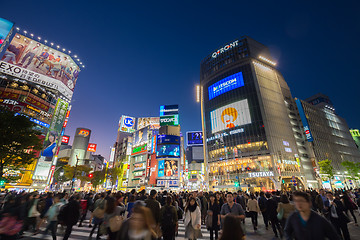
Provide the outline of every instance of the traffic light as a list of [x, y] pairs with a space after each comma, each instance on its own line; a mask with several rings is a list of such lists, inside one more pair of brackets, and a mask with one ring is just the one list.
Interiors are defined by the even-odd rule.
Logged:
[[89, 174], [88, 175], [89, 178], [93, 178], [93, 174], [91, 173]]
[[5, 180], [0, 180], [0, 186], [4, 186], [5, 184]]
[[235, 182], [234, 185], [235, 183], [235, 187], [239, 187], [239, 182]]

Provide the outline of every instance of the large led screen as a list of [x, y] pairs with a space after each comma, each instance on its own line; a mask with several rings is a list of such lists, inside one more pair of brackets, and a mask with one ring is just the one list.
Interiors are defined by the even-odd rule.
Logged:
[[134, 145], [143, 144], [141, 143], [146, 143], [148, 140], [148, 128], [146, 128], [148, 127], [144, 128], [135, 132], [133, 136], [133, 141]]
[[251, 123], [251, 118], [247, 99], [239, 101], [227, 105], [210, 112], [211, 125], [211, 129], [213, 134], [218, 132], [233, 128]]
[[195, 132], [187, 132], [187, 144], [188, 146], [195, 145], [202, 145], [203, 143], [203, 136], [201, 131], [197, 131]]
[[164, 173], [166, 177], [172, 177], [170, 176], [174, 177], [178, 175], [178, 161], [176, 160], [165, 160], [164, 163]]
[[173, 144], [169, 145], [165, 144], [167, 145], [157, 145], [157, 149], [156, 154], [157, 157], [174, 157], [179, 158], [180, 156], [180, 146], [178, 145]]
[[13, 26], [13, 23], [5, 19], [1, 18], [0, 19], [0, 47], [1, 47], [11, 30]]
[[160, 118], [158, 117], [141, 117], [143, 118], [138, 118], [137, 127], [138, 130], [148, 126], [150, 126], [150, 129], [159, 129], [160, 127]]
[[158, 145], [163, 144], [180, 144], [180, 138], [179, 136], [169, 135], [157, 135], [157, 143]]
[[27, 81], [51, 88], [57, 90], [67, 98], [71, 99], [78, 77], [80, 69], [76, 63], [66, 54], [25, 36], [17, 33], [9, 45], [0, 62], [0, 72], [23, 79]]
[[209, 87], [208, 88], [209, 96], [209, 100], [210, 100], [220, 95], [236, 88], [244, 86], [244, 82], [242, 72], [241, 72], [234, 74], [223, 79], [213, 84]]

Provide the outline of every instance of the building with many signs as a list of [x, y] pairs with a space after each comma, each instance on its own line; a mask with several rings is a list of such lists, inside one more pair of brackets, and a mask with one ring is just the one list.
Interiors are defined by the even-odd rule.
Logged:
[[317, 182], [311, 161], [306, 151], [301, 153], [298, 150], [298, 143], [304, 142], [305, 137], [301, 130], [297, 133], [293, 130], [300, 129], [300, 119], [296, 110], [296, 105], [292, 97], [288, 86], [281, 74], [276, 68], [276, 64], [272, 58], [267, 47], [249, 37], [244, 36], [223, 46], [212, 52], [201, 62], [200, 79], [201, 103], [201, 110], [204, 139], [206, 174], [210, 190], [235, 190], [239, 189], [255, 191], [288, 188], [304, 188], [308, 186], [317, 186]]
[[[21, 171], [21, 181], [10, 185], [22, 188], [30, 188], [32, 183], [36, 184], [36, 188], [43, 188], [49, 183], [54, 172], [57, 156], [57, 150], [65, 129], [70, 110], [70, 103], [80, 70], [84, 66], [77, 57], [68, 50], [56, 45], [50, 41], [36, 36], [13, 25], [5, 39], [1, 40], [0, 53], [0, 105], [4, 106], [17, 114], [25, 116], [31, 121], [36, 123], [36, 128], [41, 132], [44, 143], [44, 147], [40, 154], [39, 159], [30, 166], [25, 166]], [[9, 24], [0, 24], [1, 28]], [[3, 18], [0, 22], [7, 22]]]

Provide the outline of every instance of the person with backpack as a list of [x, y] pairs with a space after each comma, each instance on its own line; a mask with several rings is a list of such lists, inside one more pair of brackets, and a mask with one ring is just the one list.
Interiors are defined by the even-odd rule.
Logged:
[[123, 212], [125, 207], [123, 207], [117, 206], [116, 199], [112, 197], [108, 197], [106, 204], [104, 218], [103, 222], [104, 226], [107, 230], [108, 236], [109, 236], [108, 240], [115, 240], [117, 234], [120, 229], [123, 220], [121, 216], [120, 217], [121, 212]]
[[165, 206], [162, 207], [160, 211], [161, 227], [162, 232], [163, 236], [163, 240], [175, 240], [175, 233], [177, 232], [178, 224], [178, 218], [176, 209], [172, 204], [173, 200], [171, 195], [166, 196], [166, 202]]
[[61, 208], [58, 217], [58, 219], [61, 224], [66, 226], [66, 228], [63, 240], [68, 240], [72, 231], [73, 226], [76, 225], [79, 219], [80, 215], [80, 205], [78, 201], [81, 199], [77, 196], [74, 196], [70, 197], [69, 202]]

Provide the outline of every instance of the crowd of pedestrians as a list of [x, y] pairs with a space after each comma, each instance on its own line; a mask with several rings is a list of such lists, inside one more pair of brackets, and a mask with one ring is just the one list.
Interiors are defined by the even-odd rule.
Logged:
[[[102, 192], [52, 193], [3, 192], [1, 196], [0, 227], [0, 239], [17, 239], [22, 237], [25, 233], [51, 235], [53, 240], [57, 239], [57, 234], [66, 240], [70, 237], [74, 225], [91, 228], [89, 239], [95, 238], [99, 239], [103, 236], [110, 240], [174, 240], [178, 234], [179, 221], [183, 221], [186, 239], [194, 240], [202, 238], [201, 226], [205, 226], [210, 233], [210, 239], [233, 240], [246, 238], [246, 232], [253, 231], [258, 232], [258, 216], [262, 216], [266, 231], [270, 226], [276, 238], [297, 239], [350, 239], [348, 224], [353, 221], [357, 227], [358, 206], [360, 205], [360, 190], [337, 190], [332, 192], [321, 189], [318, 191], [314, 190], [291, 192], [262, 192], [248, 193], [240, 191], [234, 193], [230, 192], [181, 192], [165, 191], [159, 192], [152, 190], [147, 193], [143, 190], [139, 192]], [[245, 220], [252, 223], [253, 229], [245, 229]], [[84, 226], [84, 220], [90, 216], [89, 226]]]

